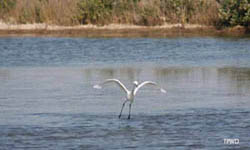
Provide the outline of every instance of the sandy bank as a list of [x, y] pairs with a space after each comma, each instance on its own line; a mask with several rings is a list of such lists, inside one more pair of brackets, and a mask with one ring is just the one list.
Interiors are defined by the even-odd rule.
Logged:
[[106, 29], [110, 30], [123, 29], [149, 29], [157, 29], [162, 28], [160, 29], [183, 28], [190, 28], [188, 29], [197, 28], [204, 28], [208, 26], [204, 26], [195, 24], [188, 24], [184, 25], [180, 24], [166, 24], [159, 26], [143, 26], [124, 24], [111, 24], [102, 26], [92, 25], [91, 24], [87, 25], [69, 26], [48, 25], [46, 24], [10, 24], [4, 23], [0, 21], [0, 30], [55, 30], [80, 29]]
[[41, 24], [19, 24], [17, 25], [0, 22], [0, 36], [26, 36], [24, 35], [33, 36], [74, 36], [97, 37], [157, 37], [180, 36], [193, 36], [197, 35], [202, 36], [224, 35], [234, 35], [238, 36], [247, 34], [249, 32], [245, 28], [241, 27], [230, 28], [230, 29], [219, 30], [212, 26], [207, 26], [192, 24], [184, 24], [186, 25], [178, 24], [166, 24], [159, 26], [144, 26], [121, 24], [113, 24], [101, 26], [93, 25], [64, 26], [53, 25]]

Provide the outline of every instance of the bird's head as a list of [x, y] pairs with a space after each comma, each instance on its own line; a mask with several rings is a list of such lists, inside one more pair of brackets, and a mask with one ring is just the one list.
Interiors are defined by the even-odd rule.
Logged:
[[137, 87], [139, 85], [138, 81], [134, 81], [133, 84]]

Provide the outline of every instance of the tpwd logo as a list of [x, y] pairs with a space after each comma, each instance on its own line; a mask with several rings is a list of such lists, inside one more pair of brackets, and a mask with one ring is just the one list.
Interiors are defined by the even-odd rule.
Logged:
[[239, 139], [224, 139], [224, 144], [230, 144], [235, 145], [239, 144]]

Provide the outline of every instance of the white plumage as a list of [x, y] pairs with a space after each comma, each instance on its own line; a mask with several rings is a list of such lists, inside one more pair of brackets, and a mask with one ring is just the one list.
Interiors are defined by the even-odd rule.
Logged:
[[134, 98], [136, 94], [140, 88], [146, 85], [151, 85], [155, 86], [159, 88], [161, 92], [166, 93], [166, 91], [162, 88], [159, 87], [155, 82], [149, 81], [145, 81], [139, 84], [138, 81], [134, 81], [133, 84], [134, 85], [132, 90], [131, 91], [126, 88], [122, 82], [117, 79], [108, 79], [106, 80], [102, 83], [98, 85], [94, 85], [93, 88], [100, 89], [102, 88], [102, 85], [113, 82], [114, 83], [118, 85], [126, 94], [126, 99], [122, 106], [122, 107], [119, 117], [120, 118], [124, 107], [127, 102], [130, 102], [129, 107], [129, 112], [128, 119], [130, 119], [131, 107], [132, 104], [134, 100]]

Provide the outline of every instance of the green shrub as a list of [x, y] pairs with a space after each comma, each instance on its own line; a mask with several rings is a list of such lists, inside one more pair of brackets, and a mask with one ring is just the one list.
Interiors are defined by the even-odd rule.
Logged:
[[249, 26], [250, 24], [250, 0], [223, 0], [221, 6], [222, 4], [220, 11], [220, 17], [222, 25], [229, 26], [241, 25], [245, 26]]

